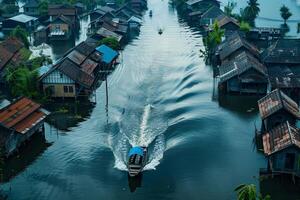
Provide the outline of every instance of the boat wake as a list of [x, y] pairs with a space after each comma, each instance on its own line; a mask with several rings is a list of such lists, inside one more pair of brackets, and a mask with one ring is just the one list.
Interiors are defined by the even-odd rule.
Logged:
[[[112, 151], [114, 155], [115, 159], [115, 163], [114, 167], [118, 169], [123, 171], [127, 171], [127, 167], [126, 165], [127, 159], [127, 155], [130, 148], [134, 146], [142, 146], [148, 148], [149, 156], [148, 161], [143, 170], [155, 170], [158, 165], [159, 165], [164, 153], [165, 149], [165, 138], [163, 134], [167, 127], [167, 124], [162, 123], [162, 119], [160, 111], [150, 104], [144, 106], [142, 113], [137, 111], [142, 109], [137, 109], [134, 111], [130, 110], [129, 113], [124, 112], [122, 117], [112, 128], [112, 133], [109, 137], [108, 144]], [[130, 124], [134, 124], [139, 122], [137, 128], [130, 126]]]

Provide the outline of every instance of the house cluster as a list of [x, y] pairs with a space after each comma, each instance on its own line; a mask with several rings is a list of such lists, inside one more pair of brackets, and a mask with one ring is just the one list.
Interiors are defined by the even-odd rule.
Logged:
[[300, 129], [296, 126], [296, 122], [300, 119], [300, 113], [298, 104], [279, 89], [276, 89], [258, 101], [259, 110], [262, 121], [261, 131], [259, 134], [262, 145], [263, 151], [265, 155], [268, 159], [268, 164], [267, 168], [266, 173], [279, 174], [290, 174], [294, 176], [300, 177]]
[[188, 19], [203, 29], [205, 33], [211, 32], [213, 23], [217, 22], [219, 26], [225, 33], [221, 43], [215, 50], [212, 60], [217, 69], [217, 73], [219, 92], [240, 94], [241, 95], [247, 94], [264, 95], [264, 97], [258, 101], [258, 105], [262, 122], [261, 130], [257, 132], [259, 142], [268, 161], [267, 173], [290, 174], [300, 177], [300, 130], [297, 126], [297, 122], [300, 118], [300, 112], [298, 104], [300, 95], [300, 39], [293, 39], [284, 37], [281, 29], [269, 27], [256, 27], [247, 32], [241, 30], [239, 22], [235, 19], [227, 15], [221, 10], [219, 1], [215, 0], [188, 0], [185, 4]]
[[88, 96], [92, 94], [95, 89], [99, 86], [106, 76], [109, 71], [112, 70], [117, 62], [118, 52], [105, 45], [95, 46], [85, 40], [70, 50], [52, 66], [47, 66], [41, 67], [39, 80], [42, 91], [48, 96], [56, 98], [77, 98], [83, 96]]
[[116, 39], [117, 41], [122, 43], [127, 38], [128, 34], [132, 31], [138, 31], [141, 25], [142, 21], [142, 13], [147, 7], [147, 0], [131, 0], [121, 6], [116, 6], [108, 4], [108, 5], [100, 7], [96, 9], [90, 13], [90, 17], [91, 21], [89, 25], [88, 31], [89, 41], [92, 42], [97, 42], [102, 39], [107, 37], [111, 37]]

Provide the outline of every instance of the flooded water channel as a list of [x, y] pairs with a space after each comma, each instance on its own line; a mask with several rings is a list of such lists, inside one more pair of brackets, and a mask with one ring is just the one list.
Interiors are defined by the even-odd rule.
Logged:
[[[231, 200], [235, 198], [234, 188], [241, 183], [253, 183], [260, 187], [258, 177], [260, 168], [266, 167], [266, 161], [263, 155], [256, 151], [253, 144], [254, 124], [260, 124], [256, 106], [257, 97], [237, 97], [227, 96], [218, 101], [214, 94], [213, 69], [205, 64], [198, 51], [203, 48], [202, 37], [198, 31], [188, 26], [183, 20], [179, 19], [174, 8], [166, 0], [152, 0], [147, 3], [153, 11], [152, 19], [146, 13], [140, 35], [124, 48], [121, 54], [121, 63], [108, 79], [109, 96], [108, 113], [105, 107], [105, 88], [104, 83], [96, 92], [96, 105], [75, 105], [69, 107], [80, 120], [66, 123], [68, 115], [58, 117], [46, 125], [45, 141], [40, 145], [33, 148], [34, 144], [28, 145], [34, 152], [31, 156], [21, 155], [10, 163], [13, 177], [2, 186], [8, 194], [10, 199], [54, 199], [58, 200], [67, 199], [123, 199], [179, 199]], [[125, 164], [127, 152], [132, 145], [148, 145], [150, 157], [141, 181], [141, 187], [132, 192], [140, 182], [128, 182]], [[295, 199], [299, 193], [291, 192], [281, 187], [281, 196], [275, 196], [271, 199]], [[278, 191], [278, 187], [260, 188], [267, 193]], [[165, 32], [161, 35], [157, 34], [160, 28]], [[54, 126], [61, 127], [58, 131]]]

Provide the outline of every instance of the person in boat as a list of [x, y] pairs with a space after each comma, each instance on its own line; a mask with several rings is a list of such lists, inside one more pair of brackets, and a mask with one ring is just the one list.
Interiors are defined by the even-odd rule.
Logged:
[[128, 156], [128, 164], [127, 164], [129, 175], [133, 177], [133, 176], [137, 176], [143, 169], [144, 165], [145, 167], [146, 159], [146, 149], [145, 147], [141, 147], [137, 146], [130, 149]]
[[149, 16], [152, 17], [153, 13], [152, 9], [151, 11], [150, 9]]

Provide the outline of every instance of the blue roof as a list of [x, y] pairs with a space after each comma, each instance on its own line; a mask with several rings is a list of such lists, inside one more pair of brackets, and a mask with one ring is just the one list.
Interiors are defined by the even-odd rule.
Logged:
[[145, 155], [143, 153], [143, 148], [139, 147], [134, 147], [130, 149], [128, 156], [131, 156], [136, 154], [141, 156]]
[[43, 65], [45, 66], [41, 66], [38, 70], [39, 75], [41, 76], [45, 74], [50, 70], [51, 66], [52, 65]]
[[103, 62], [107, 63], [108, 64], [112, 62], [118, 55], [118, 52], [105, 45], [102, 45], [96, 48], [96, 50], [102, 54], [103, 54], [102, 57]]

